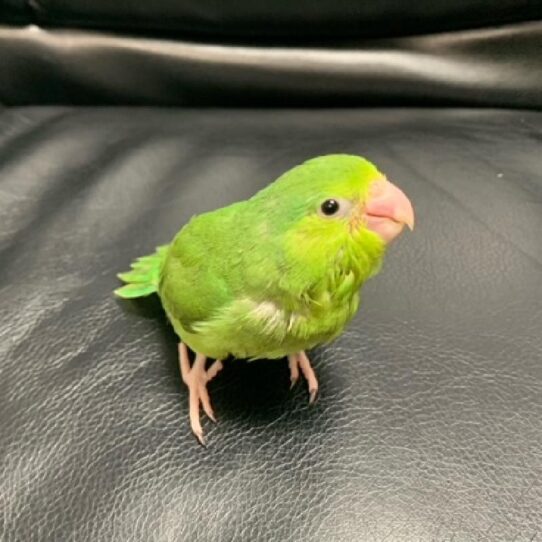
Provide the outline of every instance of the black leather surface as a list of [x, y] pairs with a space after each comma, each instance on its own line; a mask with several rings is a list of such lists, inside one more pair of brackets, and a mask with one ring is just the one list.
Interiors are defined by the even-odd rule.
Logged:
[[320, 104], [336, 106], [377, 104], [472, 105], [542, 108], [542, 21], [499, 28], [404, 38], [339, 44], [327, 47], [290, 47], [240, 46], [125, 37], [77, 31], [48, 31], [35, 27], [16, 28], [0, 27], [0, 101], [9, 104], [148, 104], [175, 105], [306, 106]]
[[[537, 541], [542, 523], [542, 171], [540, 153], [542, 113], [470, 110], [207, 111], [35, 108], [2, 110], [0, 117], [0, 521], [3, 541], [63, 540], [320, 541]], [[417, 211], [417, 229], [391, 248], [383, 272], [365, 287], [360, 315], [337, 343], [312, 353], [321, 384], [320, 402], [309, 409], [305, 388], [290, 390], [285, 362], [232, 362], [210, 386], [219, 425], [206, 424], [210, 448], [198, 447], [187, 424], [187, 395], [178, 375], [175, 338], [155, 299], [131, 303], [114, 300], [115, 273], [172, 236], [191, 215], [248, 196], [289, 167], [313, 155], [339, 151], [366, 154], [409, 194]]]
[[270, 2], [263, 0], [156, 0], [144, 2], [137, 0], [125, 0], [113, 2], [109, 0], [0, 0], [0, 20], [56, 26], [61, 25], [143, 31], [173, 32], [183, 35], [205, 34], [251, 38], [256, 40], [266, 38], [294, 39], [355, 36], [356, 37], [402, 35], [429, 30], [436, 31], [480, 26], [533, 19], [542, 17], [542, 3], [538, 0], [424, 0], [407, 2], [399, 0], [376, 0], [361, 2], [353, 0], [277, 0]]

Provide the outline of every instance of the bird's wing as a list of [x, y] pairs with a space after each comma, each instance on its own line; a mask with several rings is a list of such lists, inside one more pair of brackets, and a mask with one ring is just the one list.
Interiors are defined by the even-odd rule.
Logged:
[[[185, 330], [194, 331], [211, 320], [224, 318], [232, 312], [238, 314], [238, 308], [256, 307], [254, 315], [257, 321], [263, 315], [268, 317], [269, 307], [279, 307], [287, 312], [304, 311], [307, 293], [319, 276], [317, 269], [297, 266], [285, 251], [284, 233], [276, 227], [278, 220], [274, 220], [268, 213], [253, 209], [248, 202], [241, 202], [213, 212], [197, 216], [177, 235], [170, 246], [167, 259], [163, 267], [160, 286], [160, 296], [168, 314], [179, 321]], [[299, 251], [306, 250], [305, 246], [299, 246]]]
[[232, 220], [236, 205], [213, 212], [200, 215], [192, 219], [179, 233], [172, 242], [167, 258], [162, 269], [160, 284], [160, 296], [165, 309], [171, 317], [179, 321], [185, 330], [189, 331], [199, 323], [210, 320], [234, 299], [235, 293], [231, 278], [236, 266], [236, 258], [232, 250]]

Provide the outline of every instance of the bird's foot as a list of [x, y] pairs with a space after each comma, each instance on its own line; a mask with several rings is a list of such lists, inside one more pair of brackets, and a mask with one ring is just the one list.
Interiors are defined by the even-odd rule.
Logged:
[[297, 382], [301, 373], [307, 382], [310, 395], [309, 400], [310, 405], [315, 401], [318, 391], [318, 381], [309, 359], [303, 350], [299, 352], [288, 356], [288, 358], [290, 373], [291, 387], [293, 387]]
[[188, 388], [189, 392], [189, 414], [191, 429], [198, 440], [203, 446], [205, 443], [203, 432], [200, 421], [200, 403], [206, 415], [213, 421], [216, 422], [214, 414], [207, 389], [207, 383], [216, 376], [223, 366], [221, 360], [216, 360], [207, 371], [205, 367], [206, 361], [206, 357], [198, 353], [191, 368], [187, 346], [181, 342], [178, 347], [179, 353], [179, 363], [182, 379]]

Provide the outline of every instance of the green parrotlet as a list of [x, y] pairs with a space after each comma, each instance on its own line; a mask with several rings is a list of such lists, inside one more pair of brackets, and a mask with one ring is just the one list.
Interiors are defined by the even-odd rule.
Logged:
[[[221, 369], [225, 358], [288, 358], [292, 386], [303, 375], [308, 384], [311, 403], [316, 397], [318, 382], [305, 351], [334, 339], [341, 333], [358, 309], [361, 285], [380, 269], [387, 244], [399, 235], [405, 225], [413, 229], [414, 213], [409, 199], [370, 162], [362, 157], [344, 154], [316, 157], [288, 171], [249, 199], [194, 217], [179, 231], [170, 244], [159, 247], [154, 254], [137, 259], [129, 272], [117, 275], [126, 284], [114, 292], [122, 298], [134, 298], [157, 293], [179, 339], [179, 361], [182, 378], [189, 390], [189, 413], [192, 430], [200, 442], [204, 442], [200, 418], [200, 405], [211, 420], [215, 420], [206, 385]], [[195, 362], [190, 366], [188, 347], [195, 353]], [[216, 359], [207, 369], [206, 358]]]

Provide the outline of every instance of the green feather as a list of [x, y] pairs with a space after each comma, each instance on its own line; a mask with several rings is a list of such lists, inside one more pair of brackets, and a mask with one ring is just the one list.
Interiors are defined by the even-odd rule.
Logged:
[[346, 298], [351, 296], [352, 289], [355, 288], [355, 276], [354, 272], [350, 271], [339, 284], [334, 294], [337, 299], [342, 300]]
[[122, 298], [129, 299], [141, 297], [149, 295], [157, 291], [156, 287], [151, 284], [129, 284], [114, 290], [115, 295]]
[[140, 257], [131, 264], [132, 271], [124, 272], [117, 275], [126, 285], [119, 288], [114, 291], [115, 295], [124, 298], [135, 298], [149, 295], [158, 291], [161, 268], [166, 257], [169, 246], [165, 245], [157, 248], [155, 253], [147, 256]]

